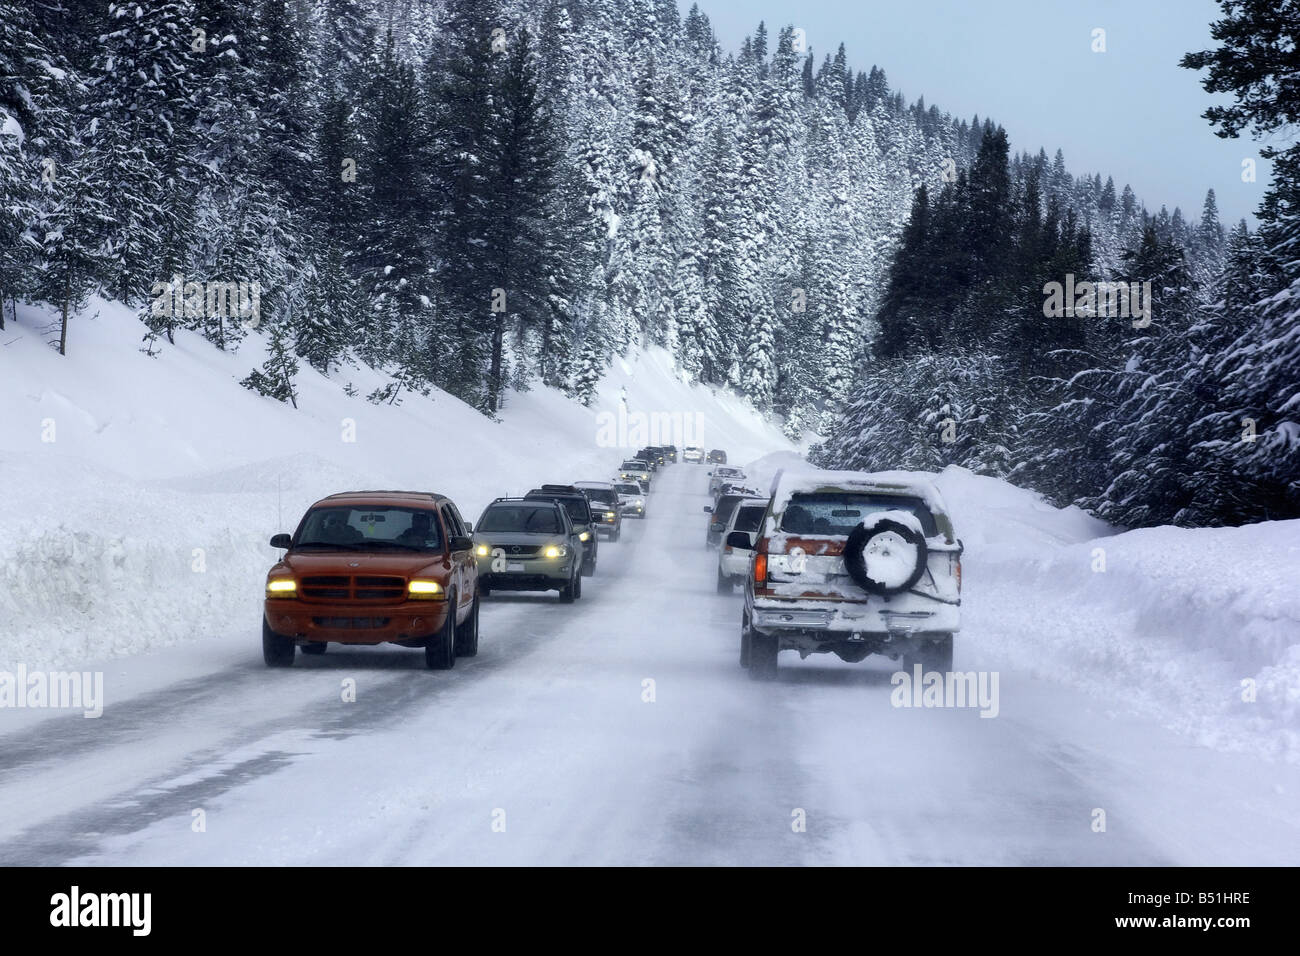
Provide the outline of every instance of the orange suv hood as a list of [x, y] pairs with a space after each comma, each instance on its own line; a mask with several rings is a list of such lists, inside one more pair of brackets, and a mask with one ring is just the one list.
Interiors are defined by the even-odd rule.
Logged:
[[410, 576], [426, 569], [445, 570], [444, 556], [440, 554], [405, 552], [394, 551], [390, 553], [321, 551], [317, 552], [300, 552], [287, 554], [280, 564], [298, 574], [323, 575], [362, 575], [369, 574]]

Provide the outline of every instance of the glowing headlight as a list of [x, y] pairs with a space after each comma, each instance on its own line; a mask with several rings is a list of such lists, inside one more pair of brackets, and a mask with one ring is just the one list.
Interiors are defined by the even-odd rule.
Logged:
[[579, 536], [581, 541], [585, 542], [589, 540], [590, 536], [589, 532], [583, 531], [585, 532], [581, 532]]
[[607, 518], [612, 520], [616, 518], [616, 513], [613, 511], [609, 511], [605, 513]]
[[544, 552], [544, 556], [548, 558], [564, 557], [567, 553], [567, 549], [563, 546], [548, 546]]
[[271, 598], [293, 598], [297, 597], [296, 579], [283, 577], [268, 580], [266, 586], [266, 597]]
[[488, 546], [484, 544], [481, 544], [476, 547], [475, 552], [478, 557], [486, 557], [490, 555], [490, 550]]
[[416, 579], [409, 582], [408, 589], [408, 594], [411, 599], [440, 599], [446, 596], [441, 584], [437, 581], [420, 579]]

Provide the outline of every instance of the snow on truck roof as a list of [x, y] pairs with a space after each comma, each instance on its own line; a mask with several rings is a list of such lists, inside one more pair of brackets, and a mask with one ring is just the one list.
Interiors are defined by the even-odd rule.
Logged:
[[777, 472], [773, 480], [771, 490], [773, 511], [782, 512], [793, 495], [832, 489], [890, 494], [905, 494], [919, 498], [934, 515], [947, 515], [947, 508], [936, 486], [925, 473], [899, 470], [872, 472], [821, 469], [810, 466], [796, 469], [787, 468]]

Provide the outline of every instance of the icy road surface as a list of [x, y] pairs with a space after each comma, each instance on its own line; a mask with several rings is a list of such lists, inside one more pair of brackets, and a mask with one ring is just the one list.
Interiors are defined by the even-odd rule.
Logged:
[[[1292, 864], [1300, 861], [1300, 769], [1195, 747], [1176, 734], [1109, 711], [1081, 693], [1003, 670], [997, 718], [981, 718], [977, 710], [897, 709], [890, 704], [892, 662], [874, 657], [859, 665], [785, 653], [776, 684], [753, 684], [736, 664], [741, 600], [714, 591], [715, 553], [704, 550], [705, 468], [680, 463], [659, 472], [646, 522], [628, 521], [619, 544], [601, 543], [599, 568], [575, 606], [560, 605], [555, 595], [494, 596], [483, 606], [480, 654], [447, 672], [427, 671], [420, 650], [338, 648], [279, 672], [262, 666], [257, 621], [231, 621], [231, 641], [178, 647], [109, 665], [103, 718], [0, 713], [0, 863], [15, 864]], [[969, 629], [957, 638], [957, 669], [993, 669]], [[347, 679], [356, 680], [356, 702], [341, 700]]]

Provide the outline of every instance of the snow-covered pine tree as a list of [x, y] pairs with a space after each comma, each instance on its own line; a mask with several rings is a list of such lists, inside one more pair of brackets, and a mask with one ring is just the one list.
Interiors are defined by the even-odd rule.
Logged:
[[395, 365], [413, 371], [444, 387], [458, 381], [458, 366], [444, 367], [443, 360], [455, 355], [462, 328], [443, 328], [439, 336], [406, 336], [400, 348], [397, 343], [397, 329], [408, 324], [430, 322], [433, 299], [430, 277], [427, 162], [428, 136], [424, 103], [412, 64], [399, 58], [395, 36], [389, 33], [376, 62], [366, 98], [365, 154], [358, 159], [358, 180], [365, 193], [359, 216], [357, 268], [371, 305], [361, 327], [360, 355], [371, 363]]
[[553, 207], [554, 173], [560, 154], [553, 117], [543, 102], [534, 42], [526, 27], [512, 41], [499, 70], [493, 99], [496, 116], [490, 140], [486, 232], [482, 237], [486, 280], [499, 282], [507, 297], [507, 311], [494, 312], [486, 407], [491, 414], [500, 409], [507, 377], [502, 352], [508, 315], [519, 335], [538, 331], [555, 320], [553, 293], [563, 296], [563, 272], [554, 265], [559, 249], [547, 241], [548, 213]]
[[[1234, 475], [1234, 495], [1223, 502], [1216, 518], [1226, 521], [1291, 518], [1300, 514], [1300, 298], [1300, 144], [1286, 136], [1286, 147], [1268, 141], [1259, 152], [1273, 161], [1273, 178], [1259, 210], [1261, 244], [1267, 249], [1264, 294], [1253, 309], [1252, 319], [1240, 336], [1215, 356], [1215, 372], [1224, 389], [1217, 396], [1216, 419], [1221, 431], [1208, 440], [1208, 451], [1216, 457], [1215, 473]], [[1233, 137], [1248, 127], [1260, 139], [1291, 128], [1300, 105], [1291, 65], [1300, 35], [1293, 2], [1277, 8], [1268, 5], [1221, 3], [1223, 15], [1211, 31], [1221, 45], [1216, 49], [1186, 54], [1180, 65], [1209, 72], [1202, 81], [1208, 92], [1233, 94], [1233, 103], [1212, 105], [1204, 114], [1220, 136]], [[1249, 288], [1248, 270], [1232, 268], [1237, 289]]]
[[[108, 4], [108, 28], [101, 39], [89, 80], [94, 116], [86, 142], [89, 152], [87, 170], [94, 188], [115, 213], [103, 236], [104, 251], [114, 260], [111, 294], [127, 304], [142, 302], [155, 282], [171, 280], [156, 273], [154, 245], [159, 234], [168, 234], [174, 247], [180, 227], [176, 178], [180, 173], [187, 130], [194, 114], [193, 68], [189, 31], [196, 18], [192, 0], [114, 0]], [[164, 205], [163, 192], [170, 184], [170, 209]]]
[[293, 380], [300, 368], [293, 353], [288, 330], [282, 322], [277, 321], [270, 325], [268, 342], [267, 357], [260, 369], [254, 369], [240, 383], [244, 387], [281, 402], [287, 402], [297, 409], [297, 390]]

